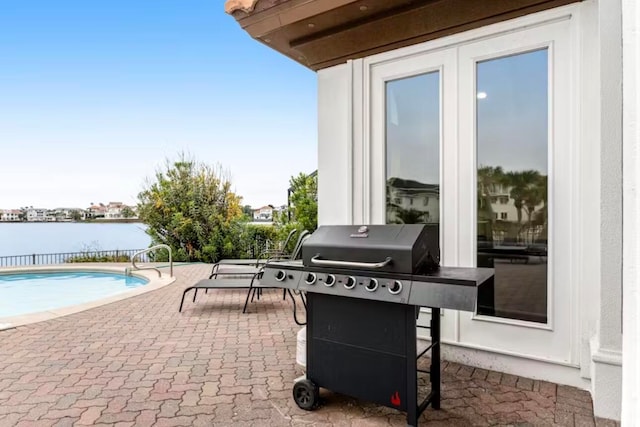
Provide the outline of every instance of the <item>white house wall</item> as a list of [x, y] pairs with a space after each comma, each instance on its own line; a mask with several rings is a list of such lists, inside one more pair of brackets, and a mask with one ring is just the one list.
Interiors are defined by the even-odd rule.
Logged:
[[[622, 167], [622, 36], [621, 21], [622, 17], [620, 1], [599, 1], [598, 5], [599, 75], [596, 81], [599, 87], [599, 118], [600, 166], [599, 170], [600, 182], [600, 226], [599, 235], [600, 268], [599, 299], [597, 321], [597, 328], [591, 339], [592, 366], [591, 377], [594, 402], [594, 413], [605, 418], [619, 419], [621, 410], [622, 352]], [[594, 2], [589, 2], [589, 7], [593, 7]], [[583, 103], [583, 108], [589, 107]]]
[[[579, 3], [513, 20], [527, 25], [538, 20], [553, 20], [556, 15], [571, 13], [573, 56], [571, 74], [576, 84], [572, 93], [571, 134], [579, 143], [571, 169], [576, 171], [571, 204], [580, 208], [572, 223], [575, 231], [571, 237], [572, 264], [570, 274], [573, 289], [571, 310], [572, 352], [569, 362], [469, 345], [459, 342], [445, 348], [445, 354], [450, 359], [473, 365], [591, 389], [596, 416], [620, 419], [621, 364], [622, 213], [622, 153], [621, 116], [622, 112], [621, 15], [620, 0], [602, 1], [588, 0]], [[319, 197], [319, 224], [367, 223], [371, 220], [369, 203], [370, 145], [369, 136], [371, 125], [366, 113], [370, 86], [366, 58], [318, 71], [319, 105], [318, 199]], [[470, 37], [491, 34], [482, 28], [465, 33], [399, 50], [406, 54], [453, 44]], [[630, 208], [639, 231], [640, 201], [635, 208]], [[443, 337], [456, 337], [456, 326], [443, 329]], [[637, 261], [640, 248], [627, 248]], [[623, 0], [637, 13], [634, 0]], [[638, 152], [633, 163], [636, 171], [640, 168]], [[384, 59], [393, 58], [394, 52], [377, 55]], [[638, 269], [630, 272], [639, 284]], [[503, 31], [508, 31], [507, 23], [496, 25]], [[640, 328], [636, 316], [633, 320], [637, 332]], [[627, 411], [637, 417], [637, 407]]]
[[318, 120], [319, 124], [318, 135], [318, 219], [319, 225], [328, 225], [347, 224], [351, 223], [352, 211], [352, 186], [352, 160], [351, 143], [352, 125], [350, 109], [351, 102], [351, 63], [323, 70], [318, 73]]
[[623, 85], [624, 89], [623, 110], [623, 133], [624, 209], [623, 260], [624, 288], [623, 313], [624, 313], [622, 413], [622, 426], [635, 426], [640, 418], [640, 339], [640, 266], [640, 77], [640, 7], [636, 0], [622, 0], [623, 37]]

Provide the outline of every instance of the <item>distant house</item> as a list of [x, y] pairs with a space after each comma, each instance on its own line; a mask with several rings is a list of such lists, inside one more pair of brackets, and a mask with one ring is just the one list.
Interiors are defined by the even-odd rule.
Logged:
[[83, 220], [86, 219], [87, 214], [85, 210], [81, 208], [57, 208], [52, 211], [53, 215], [56, 219], [56, 221], [70, 221], [76, 218]]
[[123, 218], [123, 214], [122, 212], [125, 206], [123, 203], [119, 202], [110, 202], [107, 206], [105, 217], [107, 219], [121, 219]]
[[285, 204], [282, 205], [274, 207], [273, 212], [273, 216], [276, 216], [276, 214], [279, 214], [287, 211], [287, 205]]
[[21, 211], [19, 210], [6, 209], [4, 210], [0, 210], [0, 222], [16, 222], [22, 220], [20, 219]]
[[45, 219], [46, 222], [54, 222], [58, 221], [58, 219], [56, 215], [56, 211], [54, 210], [49, 210], [49, 208], [46, 212]]
[[89, 218], [105, 218], [107, 210], [107, 208], [103, 205], [102, 204], [98, 205], [93, 205], [93, 204], [88, 208], [86, 210], [88, 219]]
[[273, 213], [275, 209], [273, 205], [267, 205], [253, 210], [253, 219], [256, 221], [272, 221], [273, 219]]
[[27, 217], [27, 221], [32, 222], [43, 222], [47, 221], [48, 214], [48, 210], [47, 209], [37, 208], [30, 208], [26, 210]]
[[87, 214], [88, 218], [101, 219], [99, 218], [113, 220], [129, 218], [135, 218], [135, 208], [127, 205], [121, 202], [114, 202], [112, 201], [105, 205], [101, 203], [97, 205], [92, 204], [87, 210]]
[[416, 216], [417, 222], [432, 223], [439, 223], [440, 212], [439, 193], [439, 185], [435, 184], [426, 184], [412, 180], [396, 178], [391, 178], [387, 181], [389, 198], [387, 212], [387, 221], [390, 223], [403, 223], [407, 222], [405, 217], [409, 214]]

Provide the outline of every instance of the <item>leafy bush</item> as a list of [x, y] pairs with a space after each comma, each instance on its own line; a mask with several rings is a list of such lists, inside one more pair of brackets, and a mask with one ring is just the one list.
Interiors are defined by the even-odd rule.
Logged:
[[107, 262], [130, 262], [131, 258], [127, 255], [111, 255], [95, 253], [87, 253], [68, 258], [64, 261], [67, 263], [85, 263], [94, 262], [98, 263]]
[[[152, 237], [152, 244], [164, 243], [172, 248], [173, 259], [177, 261], [193, 261], [214, 262], [224, 257], [234, 257], [238, 255], [238, 240], [243, 227], [241, 221], [242, 215], [241, 198], [231, 191], [231, 182], [226, 173], [218, 167], [214, 168], [186, 158], [183, 153], [178, 160], [172, 163], [168, 161], [164, 171], [156, 172], [155, 181], [148, 184], [138, 196], [138, 214], [140, 219], [148, 225], [147, 232]], [[155, 260], [162, 261], [166, 256], [164, 251], [158, 251]]]
[[86, 263], [93, 262], [97, 263], [104, 262], [130, 262], [131, 258], [129, 255], [116, 252], [115, 254], [111, 251], [103, 251], [97, 241], [93, 241], [90, 243], [84, 243], [78, 255], [75, 255], [65, 259], [64, 263]]
[[238, 243], [238, 256], [241, 258], [257, 258], [266, 250], [280, 248], [274, 248], [278, 239], [278, 229], [272, 225], [245, 224], [239, 236]]
[[[317, 174], [312, 174], [308, 175], [301, 173], [296, 177], [291, 177], [290, 182], [290, 190], [291, 192], [289, 208], [276, 216], [275, 221], [276, 227], [278, 231], [278, 240], [283, 241], [292, 229], [305, 230], [312, 232], [316, 230], [317, 226], [318, 207], [317, 202]], [[290, 253], [293, 249], [297, 240], [296, 236], [289, 244], [287, 250]]]
[[[266, 249], [283, 249], [275, 246], [285, 239], [290, 230], [294, 229], [314, 231], [317, 227], [317, 180], [315, 174], [309, 175], [301, 174], [291, 178], [291, 222], [286, 211], [275, 218], [275, 226], [249, 224], [251, 210], [249, 206], [241, 206], [241, 198], [231, 191], [231, 182], [219, 167], [214, 168], [186, 158], [183, 153], [176, 162], [167, 161], [164, 170], [156, 171], [155, 180], [148, 182], [138, 196], [138, 217], [148, 226], [147, 233], [152, 237], [152, 245], [162, 243], [171, 246], [174, 261], [190, 261], [215, 262], [222, 258], [256, 258]], [[149, 254], [153, 261], [165, 261], [169, 258], [164, 250]], [[295, 244], [295, 238], [285, 250], [290, 252]]]

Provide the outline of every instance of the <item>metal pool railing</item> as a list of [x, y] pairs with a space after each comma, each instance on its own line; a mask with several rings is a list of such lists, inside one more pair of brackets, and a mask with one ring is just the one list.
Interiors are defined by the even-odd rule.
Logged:
[[131, 257], [132, 267], [125, 269], [126, 274], [130, 276], [131, 271], [144, 270], [155, 270], [159, 275], [159, 277], [162, 277], [162, 273], [158, 268], [151, 266], [138, 266], [136, 263], [136, 259], [140, 258], [146, 254], [148, 258], [148, 253], [153, 252], [159, 249], [164, 249], [168, 251], [170, 270], [169, 277], [173, 277], [173, 267], [172, 252], [171, 247], [165, 244], [159, 244], [151, 247], [147, 249], [137, 252]]
[[[4, 256], [0, 256], [0, 267], [26, 266], [29, 265], [43, 265], [58, 264], [74, 262], [130, 262], [134, 254], [144, 249], [117, 249], [115, 250], [90, 251], [59, 253], [32, 254]], [[143, 262], [153, 262], [148, 253], [145, 254], [139, 255], [137, 260]]]

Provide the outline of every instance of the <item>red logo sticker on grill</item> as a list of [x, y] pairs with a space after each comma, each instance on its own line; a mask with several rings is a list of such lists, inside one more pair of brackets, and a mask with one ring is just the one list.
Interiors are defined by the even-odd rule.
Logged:
[[401, 401], [400, 396], [398, 391], [396, 391], [394, 395], [391, 396], [391, 404], [395, 406], [399, 406], [401, 405]]

